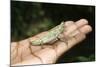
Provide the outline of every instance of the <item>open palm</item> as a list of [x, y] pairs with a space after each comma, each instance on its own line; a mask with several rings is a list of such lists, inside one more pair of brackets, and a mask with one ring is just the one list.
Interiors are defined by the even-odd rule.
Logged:
[[[39, 39], [37, 38], [44, 35], [49, 32], [45, 31], [47, 32], [43, 32], [35, 36], [28, 38], [24, 40], [22, 40], [18, 42], [12, 42], [11, 45], [11, 65], [25, 65], [40, 64], [51, 64], [56, 62], [56, 61], [59, 57], [60, 56], [65, 52], [67, 51], [72, 47], [86, 38], [86, 34], [90, 32], [91, 30], [92, 32], [92, 30], [91, 26], [88, 25], [88, 21], [84, 19], [82, 19], [80, 20], [75, 22], [71, 21], [66, 21], [65, 24], [65, 28], [63, 33], [62, 34], [62, 38], [66, 40], [64, 42], [60, 40], [58, 40], [51, 44], [47, 43], [49, 44], [45, 44], [43, 47], [45, 48], [41, 48], [41, 46], [35, 46], [31, 45], [30, 41], [33, 39]], [[71, 37], [67, 38], [69, 37], [67, 36], [73, 36]], [[65, 43], [68, 42], [68, 44]]]

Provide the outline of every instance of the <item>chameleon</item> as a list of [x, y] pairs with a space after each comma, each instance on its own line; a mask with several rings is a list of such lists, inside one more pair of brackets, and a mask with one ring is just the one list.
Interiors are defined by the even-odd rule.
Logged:
[[31, 41], [31, 43], [33, 46], [37, 46], [42, 45], [46, 43], [48, 43], [53, 40], [56, 40], [59, 36], [64, 30], [64, 22], [61, 22], [60, 24], [49, 30], [48, 30], [47, 34], [44, 35], [35, 40]]

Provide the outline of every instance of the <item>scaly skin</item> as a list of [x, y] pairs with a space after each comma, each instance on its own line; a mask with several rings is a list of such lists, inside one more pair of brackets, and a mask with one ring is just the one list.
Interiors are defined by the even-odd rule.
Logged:
[[59, 35], [63, 32], [64, 28], [64, 22], [63, 22], [59, 25], [58, 25], [55, 27], [49, 30], [48, 33], [43, 36], [39, 37], [38, 39], [34, 40], [30, 43], [32, 43], [32, 45], [36, 46], [46, 44], [44, 43], [48, 43], [53, 40], [57, 39]]

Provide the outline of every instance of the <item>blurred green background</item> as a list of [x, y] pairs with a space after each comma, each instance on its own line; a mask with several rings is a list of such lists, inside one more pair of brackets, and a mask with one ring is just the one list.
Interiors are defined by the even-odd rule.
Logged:
[[88, 20], [90, 25], [92, 26], [93, 30], [92, 32], [87, 35], [87, 39], [86, 39], [82, 42], [78, 44], [82, 44], [81, 45], [77, 45], [70, 50], [64, 54], [58, 59], [57, 63], [64, 63], [69, 62], [67, 63], [75, 62], [79, 62], [94, 61], [95, 59], [95, 6], [91, 6], [87, 5], [83, 6], [84, 5], [76, 5], [64, 4], [48, 3], [29, 2], [19, 1], [11, 1], [11, 42], [13, 41], [17, 41], [27, 38], [31, 36], [33, 36], [41, 32], [48, 30], [57, 25], [61, 23], [61, 21], [65, 21], [69, 20], [76, 21], [82, 18], [84, 18]]

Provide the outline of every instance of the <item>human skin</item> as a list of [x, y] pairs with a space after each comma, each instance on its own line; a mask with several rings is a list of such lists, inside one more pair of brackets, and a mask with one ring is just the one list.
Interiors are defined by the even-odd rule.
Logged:
[[[47, 44], [42, 47], [44, 47], [42, 50], [41, 46], [35, 46], [31, 45], [30, 41], [32, 41], [32, 39], [36, 39], [41, 36], [47, 34], [45, 33], [49, 33], [47, 31], [36, 35], [37, 36], [30, 37], [26, 39], [16, 42], [12, 42], [11, 45], [11, 64], [12, 66], [21, 65], [25, 65], [40, 64], [49, 64], [56, 63], [56, 61], [62, 54], [70, 49], [78, 43], [82, 41], [86, 38], [86, 34], [92, 31], [92, 29], [90, 25], [88, 25], [88, 21], [85, 19], [81, 19], [75, 22], [71, 21], [66, 21], [65, 23], [64, 32], [62, 34], [62, 38], [66, 40], [64, 41], [58, 40], [52, 44]], [[68, 36], [73, 36], [69, 38], [68, 37]], [[68, 42], [68, 44], [65, 43]]]

